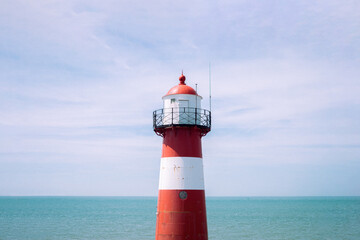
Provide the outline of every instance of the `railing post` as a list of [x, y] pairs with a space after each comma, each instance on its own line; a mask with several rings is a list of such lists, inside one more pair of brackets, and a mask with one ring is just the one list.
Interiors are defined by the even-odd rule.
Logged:
[[209, 126], [211, 129], [211, 112], [209, 110]]
[[195, 108], [195, 125], [197, 125], [197, 108]]
[[173, 107], [172, 109], [172, 125], [173, 123]]

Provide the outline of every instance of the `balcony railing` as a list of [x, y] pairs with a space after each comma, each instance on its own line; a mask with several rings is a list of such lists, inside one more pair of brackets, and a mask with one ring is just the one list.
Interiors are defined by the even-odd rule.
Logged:
[[162, 129], [172, 126], [195, 126], [200, 128], [207, 132], [209, 132], [211, 128], [211, 112], [207, 110], [203, 109], [187, 107], [179, 107], [175, 108], [166, 108], [157, 110], [153, 112], [153, 123], [154, 131], [158, 133]]

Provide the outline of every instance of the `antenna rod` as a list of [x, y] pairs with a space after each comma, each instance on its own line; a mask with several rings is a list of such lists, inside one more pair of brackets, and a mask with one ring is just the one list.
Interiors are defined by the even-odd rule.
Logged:
[[211, 111], [211, 64], [209, 61], [209, 103], [210, 113]]
[[[197, 102], [198, 96], [196, 95], [196, 104], [195, 109], [197, 109]], [[195, 85], [196, 86], [195, 89], [197, 95], [198, 94], [197, 91], [197, 82]]]

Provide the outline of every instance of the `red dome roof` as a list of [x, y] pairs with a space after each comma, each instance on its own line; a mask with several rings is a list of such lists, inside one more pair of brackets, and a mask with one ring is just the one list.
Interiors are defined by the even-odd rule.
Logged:
[[186, 85], [185, 82], [186, 77], [182, 74], [179, 78], [180, 82], [179, 84], [171, 88], [165, 96], [169, 95], [180, 94], [186, 94], [197, 95], [196, 91], [191, 87]]

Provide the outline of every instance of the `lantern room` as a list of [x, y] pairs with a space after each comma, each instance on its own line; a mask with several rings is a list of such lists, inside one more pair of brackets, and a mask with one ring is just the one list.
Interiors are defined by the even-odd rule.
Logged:
[[202, 97], [198, 95], [196, 91], [191, 87], [186, 85], [185, 81], [186, 79], [184, 75], [182, 74], [179, 78], [180, 82], [179, 84], [170, 89], [166, 95], [162, 98], [163, 100], [163, 108], [166, 109], [173, 108], [177, 109], [186, 108], [201, 108], [201, 103]]
[[190, 86], [186, 85], [185, 81], [186, 79], [183, 73], [179, 78], [180, 83], [170, 89], [166, 95], [162, 97], [163, 101], [163, 109], [156, 110], [153, 114], [154, 127], [154, 131], [159, 135], [163, 135], [164, 129], [168, 127], [180, 126], [197, 127], [203, 129], [204, 135], [210, 131], [211, 125], [211, 115], [210, 111], [201, 108], [201, 103], [202, 97]]

